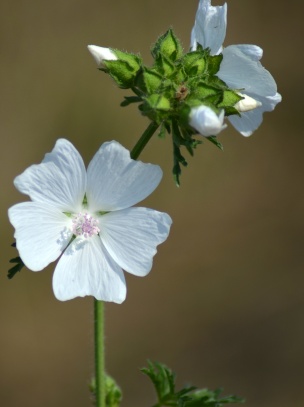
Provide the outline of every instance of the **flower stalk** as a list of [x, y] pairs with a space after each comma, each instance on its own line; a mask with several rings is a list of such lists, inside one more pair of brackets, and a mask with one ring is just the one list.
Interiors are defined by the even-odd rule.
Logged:
[[131, 158], [135, 160], [137, 159], [151, 138], [159, 126], [157, 123], [152, 121], [142, 135], [133, 148], [130, 153]]
[[95, 387], [96, 407], [106, 407], [106, 383], [105, 364], [104, 357], [105, 353], [104, 346], [104, 302], [94, 299], [94, 316], [95, 350]]

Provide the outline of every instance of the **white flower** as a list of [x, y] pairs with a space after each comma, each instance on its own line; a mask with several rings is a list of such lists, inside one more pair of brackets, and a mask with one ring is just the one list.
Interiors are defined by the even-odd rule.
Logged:
[[262, 122], [264, 112], [273, 110], [277, 104], [282, 100], [281, 96], [277, 91], [277, 85], [271, 74], [264, 68], [259, 61], [261, 59], [263, 52], [261, 48], [255, 45], [232, 45], [222, 49], [222, 44], [225, 38], [227, 21], [226, 17], [227, 11], [227, 7], [226, 3], [222, 6], [211, 6], [211, 0], [200, 0], [199, 6], [191, 36], [191, 46], [194, 51], [199, 43], [205, 48], [210, 47], [212, 56], [222, 52], [223, 59], [217, 76], [221, 79], [231, 88], [246, 94], [262, 104], [256, 109], [241, 113], [241, 117], [235, 115], [227, 117], [240, 133], [245, 136], [250, 136], [259, 126]]
[[30, 196], [31, 201], [17, 204], [9, 209], [9, 218], [16, 230], [15, 235], [17, 248], [25, 265], [33, 271], [39, 271], [60, 257], [53, 276], [53, 288], [56, 298], [63, 301], [80, 296], [93, 295], [96, 299], [121, 303], [126, 298], [126, 284], [122, 269], [137, 276], [146, 276], [151, 269], [153, 257], [156, 253], [156, 246], [166, 240], [172, 221], [168, 215], [151, 209], [131, 206], [146, 198], [158, 185], [162, 177], [162, 170], [157, 166], [132, 160], [128, 151], [115, 141], [104, 143], [95, 155], [86, 170], [81, 156], [72, 144], [64, 139], [59, 139], [52, 152], [47, 154], [41, 164], [31, 166], [15, 179], [15, 186], [21, 192]]
[[228, 126], [225, 124], [223, 124], [224, 118], [224, 110], [222, 110], [218, 116], [211, 108], [203, 105], [196, 107], [192, 108], [189, 115], [189, 124], [195, 129], [202, 135], [207, 137], [216, 135]]
[[114, 52], [109, 48], [102, 47], [94, 45], [88, 45], [87, 47], [89, 51], [93, 57], [99, 67], [103, 67], [103, 61], [106, 60], [116, 60], [118, 59]]

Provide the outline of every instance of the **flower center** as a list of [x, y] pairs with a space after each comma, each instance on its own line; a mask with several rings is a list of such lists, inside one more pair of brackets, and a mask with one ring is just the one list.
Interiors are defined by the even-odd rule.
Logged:
[[75, 236], [83, 236], [84, 238], [93, 237], [91, 236], [96, 235], [100, 232], [100, 228], [98, 227], [99, 221], [87, 213], [77, 213], [79, 214], [73, 216], [72, 225], [72, 231]]

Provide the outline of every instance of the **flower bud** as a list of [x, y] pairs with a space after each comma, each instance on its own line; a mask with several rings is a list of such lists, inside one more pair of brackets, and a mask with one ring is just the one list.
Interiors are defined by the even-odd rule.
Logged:
[[88, 45], [88, 49], [91, 54], [99, 67], [103, 67], [104, 66], [103, 61], [106, 60], [116, 60], [118, 59], [113, 51], [109, 48], [101, 47], [93, 45]]
[[257, 108], [263, 105], [262, 104], [262, 103], [249, 96], [248, 95], [237, 92], [237, 94], [243, 98], [234, 105], [234, 108], [238, 110], [240, 112], [246, 112]]
[[221, 131], [227, 127], [227, 125], [223, 124], [224, 118], [224, 110], [221, 110], [218, 116], [209, 106], [202, 105], [195, 107], [191, 108], [189, 116], [189, 124], [202, 135], [206, 137], [214, 136], [221, 132]]

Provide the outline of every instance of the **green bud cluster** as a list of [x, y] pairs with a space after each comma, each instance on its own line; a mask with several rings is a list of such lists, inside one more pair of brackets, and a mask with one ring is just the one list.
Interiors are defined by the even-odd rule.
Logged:
[[[197, 50], [184, 53], [181, 43], [174, 34], [172, 29], [170, 29], [156, 41], [151, 50], [154, 61], [153, 65], [149, 67], [143, 65], [141, 58], [136, 55], [115, 50], [113, 51], [118, 59], [114, 61], [104, 61], [105, 68], [100, 68], [110, 74], [120, 88], [132, 90], [136, 96], [126, 96], [121, 105], [126, 106], [132, 103], [139, 103], [140, 112], [161, 128], [159, 134], [162, 138], [167, 132], [172, 135], [174, 156], [174, 163], [173, 172], [178, 185], [181, 171], [180, 164], [186, 167], [187, 163], [180, 151], [180, 147], [184, 146], [192, 156], [196, 146], [202, 142], [192, 138], [198, 132], [189, 125], [189, 115], [192, 108], [203, 105], [210, 107], [218, 115], [223, 108], [226, 116], [240, 113], [233, 107], [242, 97], [230, 88], [217, 76], [223, 56], [219, 55], [210, 55], [210, 50], [198, 46]], [[207, 138], [221, 148], [220, 144], [214, 136]]]

